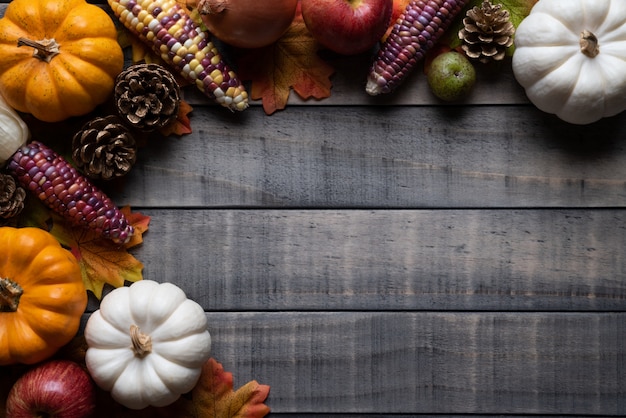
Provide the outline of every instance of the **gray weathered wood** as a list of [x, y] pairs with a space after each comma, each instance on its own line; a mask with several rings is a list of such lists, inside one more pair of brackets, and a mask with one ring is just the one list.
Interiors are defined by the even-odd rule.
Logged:
[[[467, 418], [467, 415], [457, 414], [369, 414], [359, 413], [358, 418], [378, 418], [382, 417], [387, 418], [429, 418], [433, 417], [442, 418]], [[310, 413], [296, 414], [271, 412], [268, 418], [350, 418], [354, 418], [356, 414], [344, 414], [330, 413], [326, 414], [320, 413]], [[533, 418], [581, 418], [585, 415], [532, 415]], [[472, 418], [493, 418], [493, 416], [491, 415], [470, 414]], [[517, 418], [528, 417], [523, 415], [514, 415], [506, 414], [507, 418]]]
[[[132, 173], [121, 184], [104, 186], [115, 202], [151, 216], [151, 225], [142, 245], [130, 251], [145, 265], [144, 278], [176, 283], [205, 308], [213, 338], [213, 356], [234, 374], [235, 388], [253, 379], [272, 387], [267, 402], [276, 417], [388, 418], [436, 416], [440, 418], [626, 416], [626, 210], [626, 114], [583, 127], [566, 124], [532, 107], [507, 66], [498, 75], [481, 72], [474, 92], [463, 104], [443, 104], [432, 97], [419, 68], [396, 94], [373, 98], [363, 93], [364, 80], [371, 56], [340, 57], [322, 53], [336, 67], [330, 99], [302, 101], [292, 92], [287, 109], [266, 117], [257, 100], [242, 114], [229, 114], [187, 86], [184, 95], [194, 108], [191, 118], [193, 133], [180, 139], [151, 137]], [[0, 16], [9, 1], [0, 0]]]
[[152, 217], [151, 227], [142, 246], [133, 251], [137, 258], [145, 261], [144, 278], [177, 283], [208, 311], [270, 310], [586, 310], [626, 310], [625, 260], [622, 248], [626, 248], [626, 213], [622, 210], [439, 210], [141, 210]]
[[541, 313], [420, 312], [272, 313], [208, 313], [214, 343], [213, 354], [236, 378], [236, 387], [253, 378], [272, 387], [268, 404], [275, 412], [294, 413], [327, 413], [524, 414], [559, 414], [626, 415], [626, 333], [624, 313], [587, 314]]
[[[388, 418], [467, 418], [468, 415], [458, 414], [371, 414], [359, 413], [357, 418], [379, 418], [381, 417]], [[307, 413], [297, 414], [272, 412], [267, 418], [355, 418], [355, 414], [329, 413]], [[532, 418], [582, 418], [586, 415], [562, 415], [532, 415]], [[493, 418], [493, 415], [471, 414], [471, 418]], [[518, 415], [506, 414], [507, 418], [525, 418], [531, 415]]]
[[140, 150], [140, 158], [121, 190], [111, 194], [121, 204], [149, 206], [328, 207], [555, 207], [625, 206], [626, 202], [626, 147], [621, 139], [626, 137], [626, 115], [583, 127], [568, 125], [529, 107], [475, 106], [471, 107], [316, 107], [291, 107], [285, 112], [266, 117], [260, 108], [251, 108], [242, 114], [230, 115], [217, 108], [199, 108], [192, 116], [193, 133], [180, 139], [155, 140]]

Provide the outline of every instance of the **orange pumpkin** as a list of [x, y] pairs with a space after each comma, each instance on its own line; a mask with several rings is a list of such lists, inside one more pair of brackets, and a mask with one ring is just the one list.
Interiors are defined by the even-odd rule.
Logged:
[[5, 365], [18, 363], [31, 364], [41, 361], [51, 356], [61, 347], [69, 342], [77, 334], [82, 314], [87, 306], [87, 296], [78, 262], [71, 252], [63, 248], [51, 234], [39, 228], [24, 228], [0, 227], [0, 365]]
[[13, 0], [8, 6], [4, 16], [0, 20], [0, 92], [14, 109], [26, 113], [30, 113], [38, 119], [48, 122], [56, 122], [89, 113], [112, 94], [115, 77], [123, 70], [124, 54], [117, 40], [117, 33], [114, 23], [104, 10], [83, 0]]

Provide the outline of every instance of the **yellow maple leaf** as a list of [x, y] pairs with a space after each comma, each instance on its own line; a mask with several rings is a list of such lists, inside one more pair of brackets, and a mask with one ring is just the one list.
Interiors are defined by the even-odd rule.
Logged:
[[102, 237], [96, 232], [83, 228], [73, 227], [55, 215], [50, 233], [56, 237], [62, 245], [68, 247], [79, 263], [86, 289], [94, 293], [97, 298], [101, 300], [104, 283], [116, 287], [123, 286], [126, 281], [134, 282], [142, 279], [143, 264], [130, 254], [126, 250], [143, 242], [143, 233], [147, 231], [150, 217], [137, 213], [132, 213], [128, 207], [120, 209], [127, 218], [130, 224], [134, 226], [135, 232], [127, 244], [120, 246]]

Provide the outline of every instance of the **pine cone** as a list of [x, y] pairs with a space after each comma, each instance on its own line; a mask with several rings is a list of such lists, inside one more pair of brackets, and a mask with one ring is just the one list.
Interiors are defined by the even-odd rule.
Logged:
[[480, 7], [476, 6], [466, 12], [466, 16], [463, 20], [464, 28], [460, 30], [458, 36], [463, 42], [462, 48], [468, 57], [476, 59], [485, 64], [494, 61], [500, 61], [505, 57], [506, 49], [513, 44], [513, 36], [515, 32], [515, 28], [510, 19], [510, 14], [508, 10], [502, 8], [502, 4], [492, 5], [490, 1], [485, 0]]
[[24, 209], [24, 201], [26, 196], [26, 192], [22, 187], [18, 186], [15, 180], [11, 175], [5, 174], [0, 174], [0, 221], [12, 218], [18, 215]]
[[103, 117], [97, 117], [88, 122], [74, 135], [72, 145], [72, 157], [78, 169], [82, 171], [88, 178], [109, 180], [116, 177], [120, 177], [128, 173], [136, 161], [137, 145], [135, 140], [129, 129], [125, 126], [120, 118], [114, 115], [110, 115]]
[[144, 132], [152, 131], [161, 128], [174, 121], [177, 117], [181, 95], [179, 85], [171, 73], [160, 64], [137, 64], [129, 67], [117, 76], [114, 92], [115, 102], [119, 115], [133, 127]]

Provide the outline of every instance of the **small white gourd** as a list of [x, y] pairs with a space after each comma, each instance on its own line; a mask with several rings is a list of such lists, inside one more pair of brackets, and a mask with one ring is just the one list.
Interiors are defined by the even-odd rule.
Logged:
[[96, 384], [101, 388], [110, 392], [114, 400], [131, 409], [140, 409], [150, 406], [162, 407], [171, 404], [194, 387], [200, 377], [202, 366], [210, 358], [211, 338], [207, 328], [207, 319], [202, 307], [188, 298], [180, 288], [170, 283], [159, 283], [149, 280], [141, 280], [129, 286], [116, 288], [103, 298], [99, 309], [90, 315], [84, 333], [88, 347], [86, 355], [86, 365]]
[[555, 114], [564, 121], [575, 124], [587, 124], [619, 113], [626, 109], [626, 0], [540, 0], [533, 7], [530, 13], [518, 26], [515, 36], [515, 49], [512, 66], [515, 78], [525, 90], [529, 99], [536, 107], [545, 112]]
[[30, 134], [29, 130], [26, 124], [15, 110], [9, 106], [3, 96], [0, 93], [0, 167], [4, 165], [13, 155], [18, 149], [28, 141]]

